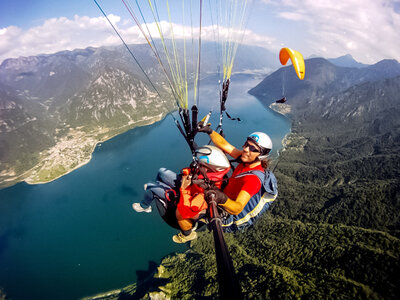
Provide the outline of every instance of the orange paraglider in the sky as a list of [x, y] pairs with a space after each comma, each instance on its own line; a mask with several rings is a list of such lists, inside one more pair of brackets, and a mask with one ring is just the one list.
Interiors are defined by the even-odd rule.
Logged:
[[280, 50], [279, 57], [280, 61], [282, 65], [286, 65], [286, 64], [290, 57], [294, 68], [299, 79], [303, 80], [305, 75], [305, 65], [303, 57], [301, 53], [295, 50], [288, 48], [283, 48]]

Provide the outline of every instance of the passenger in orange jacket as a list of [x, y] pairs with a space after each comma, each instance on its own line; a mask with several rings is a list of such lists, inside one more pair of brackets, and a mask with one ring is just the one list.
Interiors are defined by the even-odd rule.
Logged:
[[178, 175], [172, 171], [162, 168], [159, 171], [156, 180], [145, 185], [146, 194], [143, 200], [139, 203], [133, 203], [132, 208], [138, 212], [151, 212], [151, 203], [155, 200], [159, 213], [168, 224], [176, 228], [181, 229], [181, 232], [173, 236], [173, 241], [177, 243], [183, 243], [197, 238], [197, 234], [193, 228], [196, 223], [205, 213], [208, 206], [204, 198], [204, 187], [205, 182], [220, 189], [224, 176], [230, 171], [230, 164], [225, 155], [221, 150], [214, 146], [207, 145], [196, 149], [196, 168], [186, 168]]

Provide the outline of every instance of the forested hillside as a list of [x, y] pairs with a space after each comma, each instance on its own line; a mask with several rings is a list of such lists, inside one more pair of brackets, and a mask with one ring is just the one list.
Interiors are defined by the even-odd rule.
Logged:
[[[393, 72], [388, 72], [388, 61], [369, 67], [358, 69], [336, 67], [321, 58], [308, 61], [310, 77], [320, 81], [295, 82], [295, 77], [286, 84], [293, 89], [288, 91], [288, 102], [291, 107], [292, 131], [278, 161], [274, 161], [279, 187], [279, 197], [270, 210], [252, 227], [240, 233], [225, 235], [230, 250], [245, 299], [291, 298], [332, 299], [398, 299], [400, 292], [400, 173], [400, 80], [397, 73], [399, 63], [393, 62]], [[148, 297], [150, 292], [171, 295], [173, 299], [218, 298], [218, 286], [212, 235], [203, 231], [187, 253], [169, 257], [163, 260], [155, 279], [147, 281], [147, 285], [140, 283], [141, 289], [136, 289], [136, 284], [114, 294], [113, 298], [132, 297]], [[278, 75], [273, 73], [252, 91], [268, 106], [275, 97], [275, 84], [269, 89], [266, 83], [275, 81]], [[337, 74], [346, 74], [348, 79], [341, 81]], [[387, 70], [383, 77], [381, 67]], [[364, 79], [359, 78], [361, 71]], [[310, 69], [313, 64], [317, 69]]]
[[[331, 96], [329, 100], [316, 104], [309, 110], [304, 109], [296, 116], [288, 146], [282, 156], [277, 173], [281, 180], [281, 198], [273, 210], [275, 215], [287, 216], [307, 222], [320, 222], [337, 223], [385, 231], [398, 237], [400, 224], [399, 214], [400, 208], [400, 99], [400, 77], [353, 86], [344, 92]], [[307, 198], [299, 192], [299, 188], [306, 191]]]

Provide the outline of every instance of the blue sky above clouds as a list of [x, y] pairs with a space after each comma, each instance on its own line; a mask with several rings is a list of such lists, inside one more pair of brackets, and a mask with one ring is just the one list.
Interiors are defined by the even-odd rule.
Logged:
[[[317, 55], [329, 58], [351, 53], [356, 60], [365, 63], [374, 63], [385, 58], [400, 59], [400, 0], [266, 0], [253, 0], [250, 12], [251, 12], [244, 41], [248, 44], [258, 45], [277, 53], [281, 47], [286, 46], [301, 51], [304, 56]], [[65, 1], [43, 0], [1, 0], [0, 5], [0, 62], [9, 57], [27, 56], [93, 46], [112, 45], [121, 43], [92, 0], [73, 0]], [[139, 33], [122, 2], [113, 0], [98, 0], [125, 38], [128, 43], [144, 42]], [[207, 30], [208, 24], [204, 24], [202, 39], [213, 39], [211, 30]], [[169, 0], [172, 7], [181, 5], [181, 0]], [[157, 0], [160, 10], [162, 10], [164, 1]], [[175, 20], [179, 29], [179, 20]], [[205, 9], [204, 14], [210, 13]], [[191, 3], [199, 3], [195, 0]]]

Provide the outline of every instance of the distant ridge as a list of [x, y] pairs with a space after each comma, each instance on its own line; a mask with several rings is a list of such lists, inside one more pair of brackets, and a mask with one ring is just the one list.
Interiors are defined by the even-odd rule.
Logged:
[[282, 97], [283, 80], [285, 80], [285, 94], [290, 105], [301, 106], [310, 101], [315, 101], [319, 95], [325, 95], [334, 94], [345, 90], [354, 85], [366, 82], [371, 82], [393, 77], [400, 76], [400, 64], [395, 60], [383, 60], [373, 65], [361, 68], [340, 67], [333, 64], [326, 59], [320, 58], [313, 58], [305, 60], [306, 70], [305, 80], [301, 81], [297, 78], [291, 66], [280, 68], [267, 77], [255, 87], [248, 92], [269, 104]]
[[346, 54], [346, 55], [336, 58], [329, 58], [328, 61], [337, 66], [342, 67], [362, 68], [369, 66], [367, 65], [369, 64], [364, 64], [356, 61], [352, 56], [351, 54]]
[[[326, 58], [324, 59], [326, 59], [333, 64], [340, 67], [345, 67], [362, 68], [368, 66], [368, 64], [364, 64], [359, 62], [355, 60], [351, 54], [347, 54], [342, 56], [334, 58]], [[310, 55], [307, 59], [318, 58], [324, 58], [318, 55], [312, 54], [314, 55]]]

